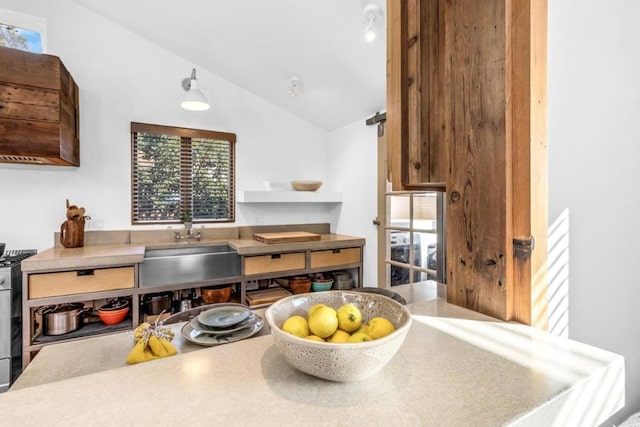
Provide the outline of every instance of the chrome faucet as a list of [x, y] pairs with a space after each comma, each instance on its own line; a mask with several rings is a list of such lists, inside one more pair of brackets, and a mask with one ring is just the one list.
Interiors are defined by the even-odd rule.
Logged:
[[177, 230], [175, 233], [175, 238], [176, 240], [189, 239], [195, 239], [199, 241], [201, 237], [201, 235], [200, 231], [198, 231], [194, 233], [192, 228], [187, 228], [186, 231], [186, 235], [182, 236]]

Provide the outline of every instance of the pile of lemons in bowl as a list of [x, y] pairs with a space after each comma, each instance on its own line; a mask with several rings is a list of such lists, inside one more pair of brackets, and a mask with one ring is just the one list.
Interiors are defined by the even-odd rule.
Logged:
[[391, 298], [373, 293], [355, 292], [343, 290], [332, 290], [323, 292], [312, 292], [293, 295], [280, 299], [269, 306], [265, 312], [265, 317], [271, 331], [276, 348], [286, 362], [294, 368], [307, 374], [327, 380], [343, 382], [359, 381], [370, 377], [383, 368], [394, 356], [401, 346], [412, 324], [411, 314], [408, 308]]
[[311, 305], [307, 313], [306, 318], [300, 315], [290, 316], [284, 323], [282, 327], [283, 331], [298, 337], [314, 341], [337, 343], [353, 343], [370, 341], [384, 337], [395, 331], [394, 325], [387, 319], [383, 317], [374, 317], [364, 324], [361, 312], [353, 303], [343, 304], [338, 310], [321, 303]]

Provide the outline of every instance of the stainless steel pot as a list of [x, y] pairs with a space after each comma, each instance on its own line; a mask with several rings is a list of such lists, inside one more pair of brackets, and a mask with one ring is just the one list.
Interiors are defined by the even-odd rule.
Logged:
[[148, 315], [159, 315], [162, 311], [169, 312], [171, 311], [171, 298], [167, 295], [160, 295], [156, 296], [152, 296], [145, 301], [145, 310]]
[[43, 326], [43, 333], [46, 335], [60, 335], [75, 331], [83, 326], [84, 313], [92, 309], [84, 308], [84, 304], [80, 303], [71, 303], [69, 304], [61, 304], [42, 308]]

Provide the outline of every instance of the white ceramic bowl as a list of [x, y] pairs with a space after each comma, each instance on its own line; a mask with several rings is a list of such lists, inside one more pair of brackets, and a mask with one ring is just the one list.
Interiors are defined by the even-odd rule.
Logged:
[[[287, 362], [299, 370], [314, 376], [334, 381], [345, 382], [363, 380], [375, 374], [391, 360], [403, 343], [412, 322], [410, 313], [406, 307], [388, 297], [380, 295], [345, 291], [328, 291], [295, 295], [276, 301], [266, 311], [265, 316], [278, 349]], [[286, 319], [293, 315], [305, 316], [309, 308], [315, 303], [322, 303], [337, 309], [347, 303], [352, 303], [358, 307], [363, 316], [363, 321], [368, 322], [372, 317], [382, 316], [391, 321], [396, 329], [393, 333], [380, 339], [358, 343], [337, 343], [317, 342], [297, 337], [285, 332], [281, 328]]]

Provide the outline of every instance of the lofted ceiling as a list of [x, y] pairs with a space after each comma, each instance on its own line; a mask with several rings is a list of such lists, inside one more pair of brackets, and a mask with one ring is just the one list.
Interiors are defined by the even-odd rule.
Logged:
[[[328, 131], [334, 130], [385, 109], [386, 59], [385, 16], [377, 27], [378, 36], [372, 44], [365, 41], [363, 33], [364, 7], [372, 3], [385, 9], [385, 0], [191, 0], [179, 2], [172, 0], [74, 0], [110, 20], [192, 62], [196, 68], [204, 68], [272, 103]], [[303, 94], [292, 98], [288, 92], [291, 76], [303, 80]], [[201, 86], [206, 86], [206, 82], [199, 78]]]

